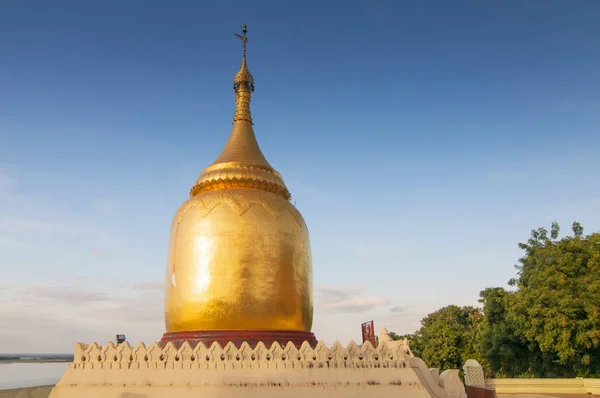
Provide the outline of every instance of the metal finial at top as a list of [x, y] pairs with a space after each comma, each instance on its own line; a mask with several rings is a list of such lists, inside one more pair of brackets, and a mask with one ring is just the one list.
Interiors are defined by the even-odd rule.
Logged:
[[252, 120], [250, 110], [250, 100], [254, 91], [254, 79], [248, 68], [246, 60], [246, 44], [248, 40], [246, 36], [247, 32], [247, 28], [245, 24], [242, 27], [242, 35], [238, 34], [234, 34], [243, 41], [243, 54], [241, 67], [234, 77], [233, 84], [233, 88], [235, 93], [236, 107], [234, 118], [234, 123], [238, 121], [247, 121], [252, 123]]
[[244, 57], [246, 54], [246, 44], [248, 40], [246, 36], [247, 32], [247, 28], [246, 24], [243, 24], [242, 29], [242, 31], [243, 35], [235, 34], [243, 43], [243, 51]]
[[246, 46], [248, 39], [246, 36], [247, 32], [247, 27], [245, 23], [242, 27], [242, 31], [243, 35], [235, 34], [243, 43], [243, 51], [242, 64], [239, 71], [237, 73], [234, 78], [234, 91], [237, 92], [240, 88], [242, 83], [245, 83], [250, 91], [250, 92], [254, 92], [254, 79], [248, 69], [246, 61]]

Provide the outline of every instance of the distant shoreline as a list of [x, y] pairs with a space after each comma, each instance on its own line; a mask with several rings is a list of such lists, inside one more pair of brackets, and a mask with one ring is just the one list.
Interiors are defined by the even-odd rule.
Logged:
[[65, 363], [72, 362], [73, 358], [69, 359], [22, 359], [6, 360], [0, 359], [0, 365], [5, 364], [26, 363]]
[[26, 354], [22, 355], [16, 354], [14, 355], [0, 355], [0, 364], [29, 363], [59, 363], [72, 362], [74, 358], [73, 355], [44, 355]]

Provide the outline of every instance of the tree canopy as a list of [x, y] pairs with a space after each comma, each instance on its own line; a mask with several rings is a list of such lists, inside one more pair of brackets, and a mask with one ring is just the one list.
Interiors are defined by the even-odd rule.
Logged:
[[422, 320], [420, 329], [412, 336], [394, 336], [409, 338], [415, 355], [420, 356], [430, 366], [443, 369], [460, 368], [468, 358], [478, 359], [492, 376], [511, 377], [525, 376], [534, 377], [585, 377], [600, 376], [600, 232], [584, 236], [582, 226], [576, 222], [572, 226], [572, 235], [559, 239], [560, 229], [558, 223], [553, 223], [549, 232], [544, 228], [533, 230], [527, 242], [518, 244], [525, 254], [518, 260], [516, 278], [509, 281], [510, 290], [499, 287], [485, 289], [480, 294], [481, 310], [471, 307], [448, 306], [430, 314]]
[[392, 338], [397, 339], [408, 338], [414, 355], [423, 359], [428, 366], [443, 369], [461, 368], [467, 359], [476, 357], [477, 353], [475, 348], [477, 329], [483, 315], [477, 308], [468, 306], [462, 307], [450, 305], [426, 316], [421, 322], [421, 328], [412, 335], [399, 336], [395, 334], [389, 334]]
[[[575, 222], [572, 226], [573, 235], [558, 240], [559, 225], [553, 222], [550, 234], [543, 228], [533, 231], [529, 242], [518, 245], [526, 252], [517, 265], [518, 277], [509, 283], [517, 288], [513, 302], [511, 318], [517, 328], [528, 341], [551, 361], [552, 368], [556, 367], [563, 372], [568, 369], [577, 376], [587, 376], [600, 373], [600, 234], [596, 233], [583, 237], [583, 229], [580, 224]], [[546, 369], [554, 373], [555, 369]]]

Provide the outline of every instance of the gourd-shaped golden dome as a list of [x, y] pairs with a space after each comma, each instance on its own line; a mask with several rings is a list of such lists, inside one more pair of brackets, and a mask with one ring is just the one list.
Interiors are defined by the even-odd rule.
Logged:
[[250, 102], [254, 88], [254, 79], [248, 69], [245, 50], [247, 40], [244, 27], [244, 36], [236, 35], [244, 41], [244, 53], [241, 67], [234, 79], [236, 107], [230, 136], [221, 153], [214, 162], [202, 172], [190, 192], [190, 198], [178, 209], [172, 224], [168, 260], [165, 302], [165, 320], [167, 332], [179, 332], [205, 330], [273, 330], [311, 332], [313, 309], [311, 252], [307, 227], [300, 213], [290, 202], [291, 195], [281, 176], [266, 160], [255, 137], [250, 109]]

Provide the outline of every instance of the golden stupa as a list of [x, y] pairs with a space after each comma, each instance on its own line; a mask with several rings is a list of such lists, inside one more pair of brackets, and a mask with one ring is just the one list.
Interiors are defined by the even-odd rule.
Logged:
[[[191, 191], [190, 198], [178, 210], [172, 224], [166, 283], [165, 314], [167, 332], [159, 343], [130, 345], [127, 341], [103, 345], [76, 343], [72, 362], [50, 393], [50, 398], [121, 398], [125, 397], [178, 398], [280, 397], [301, 398], [361, 397], [428, 398], [465, 398], [465, 389], [456, 370], [446, 370], [440, 374], [413, 355], [407, 341], [393, 341], [384, 328], [376, 346], [365, 340], [361, 346], [352, 341], [345, 348], [337, 341], [329, 348], [310, 332], [313, 313], [311, 257], [308, 232], [302, 216], [290, 203], [290, 194], [281, 177], [269, 164], [259, 148], [253, 130], [249, 105], [254, 86], [253, 78], [248, 69], [245, 56], [246, 30], [244, 25], [244, 55], [241, 68], [234, 78], [236, 109], [231, 135], [218, 159], [203, 171]], [[484, 380], [482, 370], [473, 366], [464, 370]]]
[[178, 210], [172, 223], [167, 267], [165, 301], [165, 322], [167, 331], [162, 342], [182, 340], [221, 341], [248, 340], [258, 336], [262, 340], [314, 340], [311, 330], [313, 317], [312, 264], [308, 230], [300, 213], [290, 202], [291, 196], [281, 176], [267, 161], [258, 144], [254, 133], [250, 107], [250, 102], [254, 88], [254, 79], [248, 68], [246, 58], [246, 28], [244, 24], [243, 35], [237, 35], [243, 42], [243, 54], [241, 66], [233, 81], [236, 106], [231, 133], [221, 153], [213, 163], [203, 170], [190, 192], [190, 197]]

